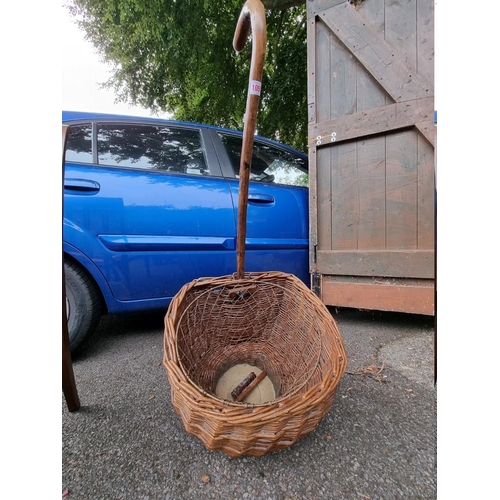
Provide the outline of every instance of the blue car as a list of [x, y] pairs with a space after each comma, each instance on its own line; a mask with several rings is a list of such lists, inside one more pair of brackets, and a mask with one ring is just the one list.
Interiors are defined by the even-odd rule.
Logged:
[[[227, 275], [236, 272], [236, 238], [240, 159], [242, 136], [241, 132], [206, 125], [150, 118], [63, 111], [61, 121], [69, 126], [65, 162], [63, 242], [68, 318], [71, 350], [76, 352], [92, 334], [103, 314], [120, 314], [167, 309], [170, 301], [183, 285], [197, 278]], [[245, 258], [245, 271], [279, 271], [294, 274], [309, 286], [308, 227], [308, 170], [307, 155], [279, 143], [256, 136], [250, 177]]]

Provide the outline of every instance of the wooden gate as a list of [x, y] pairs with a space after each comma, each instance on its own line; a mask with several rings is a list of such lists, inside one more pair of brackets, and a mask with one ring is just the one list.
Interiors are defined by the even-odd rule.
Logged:
[[435, 182], [434, 168], [436, 131], [434, 121], [434, 0], [307, 0], [308, 30], [308, 73], [310, 192], [310, 265], [313, 289], [325, 304], [357, 308], [434, 314]]

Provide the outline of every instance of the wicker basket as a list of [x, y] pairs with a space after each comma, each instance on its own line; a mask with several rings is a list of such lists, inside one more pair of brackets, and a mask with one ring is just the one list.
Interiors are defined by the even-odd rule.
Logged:
[[[241, 51], [251, 25], [253, 34], [249, 89], [240, 163], [237, 240], [237, 270], [236, 275], [199, 279], [185, 285], [172, 300], [165, 318], [164, 360], [171, 388], [173, 405], [188, 432], [200, 438], [208, 449], [222, 451], [231, 456], [252, 455], [257, 456], [286, 447], [314, 429], [333, 403], [336, 387], [346, 367], [346, 357], [343, 343], [335, 322], [323, 303], [295, 276], [279, 272], [245, 273], [244, 268], [248, 187], [254, 135], [266, 41], [264, 8], [261, 0], [247, 0], [239, 17], [233, 44], [237, 51]], [[219, 383], [231, 370], [237, 371], [243, 366], [252, 370], [243, 380], [230, 379], [236, 386], [234, 390], [218, 392]], [[258, 403], [249, 403], [246, 394], [262, 377], [271, 390], [262, 392]], [[241, 395], [237, 392], [253, 375], [254, 379]]]
[[[164, 361], [171, 388], [173, 406], [182, 419], [186, 431], [198, 437], [209, 450], [220, 450], [233, 457], [244, 455], [258, 456], [293, 444], [296, 440], [312, 431], [332, 405], [336, 387], [346, 367], [346, 356], [342, 340], [335, 321], [322, 302], [295, 276], [278, 272], [246, 273], [244, 279], [237, 279], [233, 276], [199, 279], [185, 285], [173, 299], [165, 318]], [[219, 397], [215, 390], [218, 381], [225, 371], [240, 363], [247, 363], [267, 372], [277, 394], [274, 399], [257, 404], [233, 401]]]

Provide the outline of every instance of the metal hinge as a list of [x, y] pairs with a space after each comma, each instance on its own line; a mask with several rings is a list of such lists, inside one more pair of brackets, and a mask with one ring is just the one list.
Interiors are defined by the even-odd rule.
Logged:
[[320, 298], [321, 298], [321, 274], [316, 272], [311, 274], [311, 288], [314, 294]]

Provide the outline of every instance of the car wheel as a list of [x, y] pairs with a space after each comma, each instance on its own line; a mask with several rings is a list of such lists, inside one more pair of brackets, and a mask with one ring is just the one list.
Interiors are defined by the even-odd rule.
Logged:
[[70, 345], [71, 352], [75, 352], [93, 333], [96, 328], [101, 316], [101, 304], [98, 290], [87, 273], [76, 264], [65, 258], [64, 262], [66, 295], [66, 304]]

